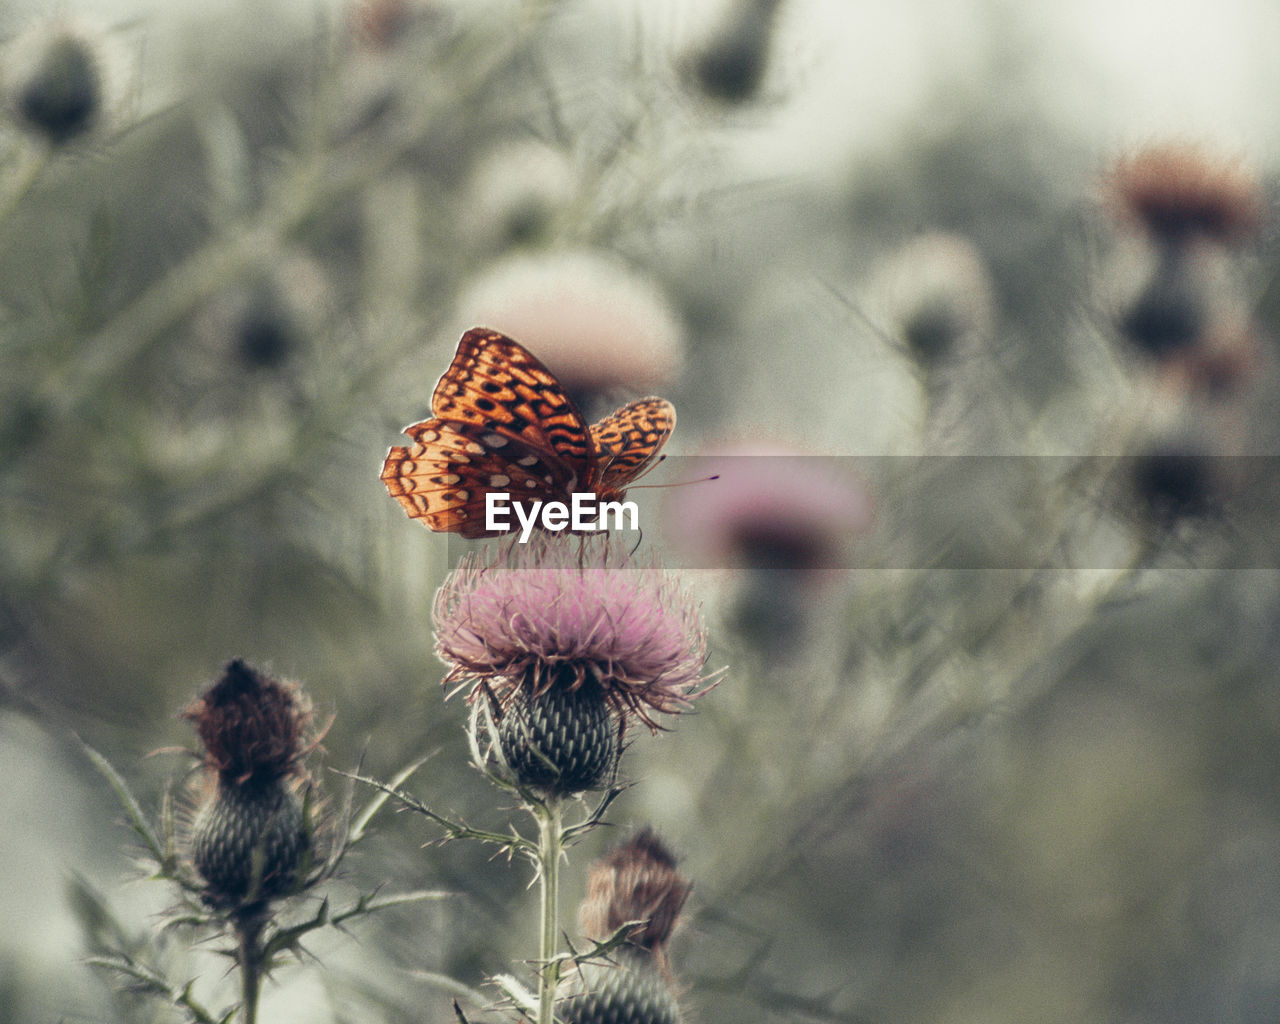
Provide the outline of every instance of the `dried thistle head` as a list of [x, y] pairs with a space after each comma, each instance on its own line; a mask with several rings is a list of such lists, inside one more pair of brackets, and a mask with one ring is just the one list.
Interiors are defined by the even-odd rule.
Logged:
[[184, 710], [184, 717], [192, 721], [203, 743], [206, 776], [213, 780], [192, 824], [189, 839], [190, 858], [203, 883], [202, 899], [211, 907], [244, 918], [263, 914], [271, 901], [295, 890], [314, 839], [291, 775], [299, 777], [312, 717], [309, 702], [296, 684], [281, 682], [237, 659], [228, 663], [218, 681]]
[[254, 780], [279, 779], [298, 770], [300, 759], [306, 753], [312, 717], [310, 702], [296, 684], [280, 681], [251, 667], [241, 659], [233, 659], [213, 686], [184, 709], [183, 718], [192, 721], [205, 749], [205, 765], [225, 781], [241, 784]]
[[676, 870], [676, 858], [652, 829], [645, 827], [594, 863], [589, 870], [586, 896], [579, 910], [580, 927], [585, 935], [598, 941], [604, 940], [629, 921], [644, 921], [633, 932], [629, 940], [635, 946], [653, 953], [660, 953], [669, 941], [680, 912], [692, 888], [692, 883]]
[[1262, 227], [1266, 213], [1264, 196], [1258, 178], [1240, 162], [1223, 158], [1199, 146], [1185, 143], [1170, 143], [1149, 146], [1114, 164], [1105, 184], [1107, 198], [1118, 215], [1139, 225], [1159, 243], [1177, 244], [1199, 236], [1226, 246], [1239, 245], [1255, 237]]
[[665, 949], [692, 884], [677, 872], [675, 857], [651, 829], [644, 828], [597, 861], [590, 869], [587, 895], [580, 909], [580, 923], [585, 936], [604, 942], [630, 922], [640, 921], [627, 941], [604, 962], [584, 961], [566, 977], [556, 1013], [570, 1024], [631, 1024], [678, 1024], [681, 1017], [674, 990], [675, 985]]

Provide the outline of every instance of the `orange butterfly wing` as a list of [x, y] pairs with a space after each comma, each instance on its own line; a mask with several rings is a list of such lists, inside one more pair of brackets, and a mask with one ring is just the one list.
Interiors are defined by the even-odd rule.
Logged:
[[457, 533], [467, 538], [490, 535], [485, 526], [487, 494], [505, 491], [520, 500], [560, 500], [565, 488], [564, 470], [546, 456], [513, 441], [499, 452], [486, 445], [487, 435], [467, 425], [450, 425], [436, 419], [412, 426], [407, 432], [415, 439], [414, 445], [390, 448], [381, 476], [388, 490], [410, 517], [422, 519], [432, 531]]
[[432, 393], [433, 418], [405, 429], [413, 444], [390, 448], [380, 479], [411, 518], [422, 519], [430, 529], [472, 538], [491, 534], [484, 528], [487, 494], [505, 491], [514, 500], [570, 501], [571, 492], [591, 490], [612, 500], [620, 497], [625, 486], [648, 468], [675, 425], [674, 408], [663, 399], [648, 399], [626, 406], [590, 428], [553, 374], [519, 343], [497, 332], [476, 328], [463, 335], [453, 360]]
[[499, 451], [502, 446], [500, 438], [523, 443], [532, 450], [551, 453], [578, 474], [578, 483], [584, 481], [592, 451], [587, 424], [554, 375], [518, 342], [497, 332], [477, 328], [466, 332], [460, 342], [453, 361], [437, 385], [432, 398], [432, 415], [452, 426], [467, 424], [496, 435], [493, 444]]
[[674, 430], [676, 419], [675, 407], [664, 399], [652, 397], [631, 403], [591, 426], [590, 432], [596, 453], [596, 471], [599, 475], [592, 482], [597, 495], [610, 500], [620, 498], [628, 486], [655, 465], [661, 448]]

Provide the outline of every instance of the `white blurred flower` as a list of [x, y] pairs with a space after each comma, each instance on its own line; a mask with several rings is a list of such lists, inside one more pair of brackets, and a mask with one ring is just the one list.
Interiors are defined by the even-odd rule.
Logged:
[[536, 139], [526, 138], [499, 142], [477, 160], [464, 194], [461, 221], [462, 232], [474, 245], [499, 248], [508, 244], [527, 243], [541, 238], [558, 211], [571, 202], [578, 189], [578, 176], [567, 154]]
[[228, 360], [247, 372], [282, 369], [308, 340], [322, 332], [332, 312], [332, 283], [322, 266], [308, 256], [296, 252], [282, 255], [266, 270], [216, 294], [203, 307], [193, 322], [193, 334], [218, 368], [212, 372], [223, 373]]
[[499, 264], [475, 281], [459, 302], [458, 323], [463, 330], [480, 324], [512, 336], [542, 360], [570, 391], [606, 396], [618, 389], [641, 393], [657, 388], [675, 378], [684, 358], [684, 332], [676, 312], [658, 285], [614, 257], [590, 250], [512, 258]]
[[877, 311], [916, 360], [927, 367], [953, 352], [962, 338], [989, 336], [996, 321], [996, 301], [993, 284], [984, 260], [972, 242], [961, 236], [933, 231], [913, 238], [883, 261], [873, 277], [871, 292]]

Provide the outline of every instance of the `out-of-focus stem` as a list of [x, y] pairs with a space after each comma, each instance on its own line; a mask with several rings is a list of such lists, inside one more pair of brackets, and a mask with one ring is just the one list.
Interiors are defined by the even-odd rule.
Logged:
[[40, 176], [50, 159], [50, 150], [49, 145], [28, 143], [20, 155], [18, 165], [12, 172], [6, 188], [0, 196], [0, 223], [4, 223], [27, 194]]

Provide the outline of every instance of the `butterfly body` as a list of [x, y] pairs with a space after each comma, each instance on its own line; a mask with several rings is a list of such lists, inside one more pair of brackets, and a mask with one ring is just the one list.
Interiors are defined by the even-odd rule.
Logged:
[[654, 465], [675, 424], [675, 408], [663, 398], [649, 398], [628, 404], [597, 423], [589, 425], [554, 375], [519, 343], [497, 332], [476, 327], [463, 335], [453, 360], [433, 391], [432, 418], [405, 428], [412, 445], [391, 447], [380, 478], [410, 517], [423, 520], [430, 529], [471, 538], [499, 532], [486, 529], [486, 495], [505, 491], [513, 501], [570, 502], [573, 494], [591, 492], [600, 501], [620, 501], [629, 485]]

